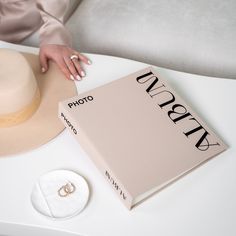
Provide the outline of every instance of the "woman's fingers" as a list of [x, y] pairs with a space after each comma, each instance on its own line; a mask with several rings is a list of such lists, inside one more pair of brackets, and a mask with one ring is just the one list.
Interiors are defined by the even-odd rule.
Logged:
[[81, 78], [72, 60], [76, 60], [74, 59], [69, 58], [71, 57], [63, 57], [65, 64], [65, 65], [68, 69], [70, 73], [70, 79], [75, 80], [81, 80]]
[[79, 58], [73, 58], [72, 60], [76, 68], [76, 69], [80, 75], [81, 77], [85, 77], [86, 73], [85, 75], [85, 72], [82, 67], [80, 63], [81, 61], [88, 65], [91, 65], [92, 63], [87, 57], [83, 55], [78, 52], [74, 51], [73, 55], [75, 55]]
[[40, 51], [39, 56], [40, 63], [41, 69], [41, 70], [43, 73], [47, 71], [48, 69], [48, 59], [44, 51]]
[[80, 52], [75, 52], [75, 55], [77, 55], [79, 60], [83, 61], [85, 64], [89, 65], [93, 64], [92, 63], [87, 57], [82, 54], [78, 53]]
[[77, 71], [81, 77], [85, 77], [86, 73], [85, 75], [85, 72], [79, 62], [78, 59], [74, 58], [75, 59], [72, 59], [74, 65]]

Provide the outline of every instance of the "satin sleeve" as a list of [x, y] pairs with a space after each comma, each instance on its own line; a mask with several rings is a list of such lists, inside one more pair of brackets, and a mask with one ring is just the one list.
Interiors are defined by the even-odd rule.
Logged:
[[70, 34], [67, 30], [64, 25], [64, 19], [67, 8], [68, 9], [70, 1], [66, 0], [36, 0], [36, 5], [40, 13], [42, 20], [42, 25], [39, 30], [39, 35], [40, 45], [49, 44], [53, 44], [66, 45], [71, 47], [72, 45], [71, 35]]

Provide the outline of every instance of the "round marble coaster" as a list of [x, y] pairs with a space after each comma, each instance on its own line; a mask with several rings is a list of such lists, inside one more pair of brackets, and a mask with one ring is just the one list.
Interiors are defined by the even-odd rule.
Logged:
[[84, 178], [76, 173], [72, 171], [66, 170], [55, 170], [42, 175], [39, 179], [35, 185], [32, 192], [31, 197], [32, 204], [37, 211], [42, 214], [49, 217], [57, 219], [60, 218], [68, 218], [74, 216], [82, 211], [86, 205], [89, 197], [89, 190], [88, 185]]

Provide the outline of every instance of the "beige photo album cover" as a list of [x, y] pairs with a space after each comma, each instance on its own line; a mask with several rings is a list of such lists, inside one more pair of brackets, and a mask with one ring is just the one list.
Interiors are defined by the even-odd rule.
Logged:
[[127, 76], [59, 103], [59, 118], [78, 141], [81, 146], [86, 152], [125, 205], [129, 209], [141, 202], [178, 178], [187, 173], [204, 162], [227, 149], [225, 144], [187, 104], [163, 78], [159, 78], [158, 74], [151, 66]]

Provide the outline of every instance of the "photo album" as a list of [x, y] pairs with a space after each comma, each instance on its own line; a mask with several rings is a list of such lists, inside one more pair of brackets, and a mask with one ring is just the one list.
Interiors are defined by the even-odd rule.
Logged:
[[61, 120], [83, 148], [127, 208], [131, 209], [147, 198], [211, 158], [226, 150], [227, 146], [208, 126], [176, 92], [164, 78], [160, 78], [152, 66], [144, 69], [64, 101], [59, 103], [59, 116]]

